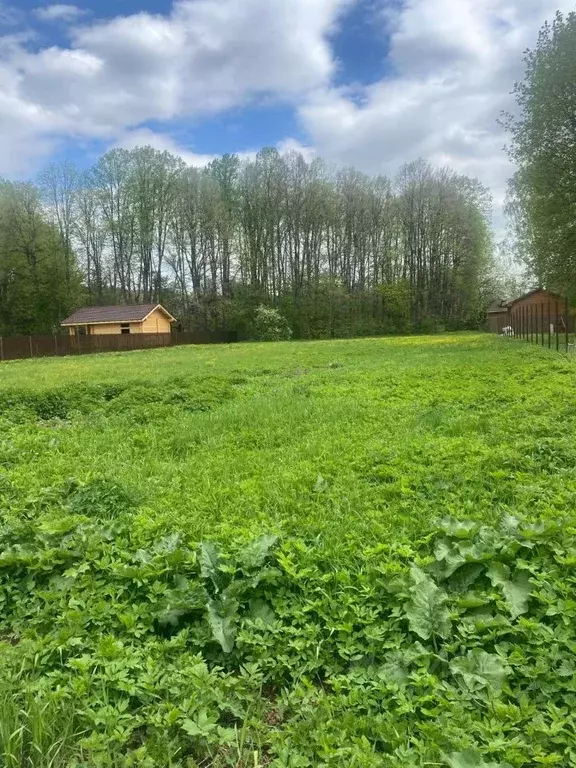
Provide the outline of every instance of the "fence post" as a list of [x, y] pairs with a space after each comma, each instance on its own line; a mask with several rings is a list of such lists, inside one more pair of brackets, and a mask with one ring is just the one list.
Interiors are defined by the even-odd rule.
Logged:
[[565, 328], [565, 335], [566, 353], [568, 353], [569, 347], [569, 334], [568, 317], [569, 307], [568, 298], [566, 295], [565, 300], [565, 316], [564, 320]]
[[29, 335], [29, 342], [30, 358], [34, 357], [33, 356], [33, 352], [32, 337], [33, 336]]
[[525, 340], [526, 338], [526, 307], [524, 306], [523, 305], [521, 310], [522, 316], [522, 339]]
[[526, 330], [525, 316], [526, 314], [526, 307], [522, 305], [521, 310], [521, 314], [522, 318], [521, 322], [522, 328], [522, 339], [525, 340]]
[[58, 335], [54, 334], [54, 344], [55, 356], [59, 355], [58, 354], [58, 347], [57, 336]]
[[548, 300], [548, 312], [547, 316], [548, 324], [548, 347], [550, 350], [551, 346], [551, 307], [550, 300]]
[[544, 304], [545, 303], [541, 302], [540, 313], [540, 320], [541, 342], [541, 346], [544, 347]]
[[556, 298], [555, 305], [555, 326], [556, 346], [556, 350], [558, 353], [559, 349], [559, 337], [558, 326], [559, 310], [559, 306], [558, 301]]

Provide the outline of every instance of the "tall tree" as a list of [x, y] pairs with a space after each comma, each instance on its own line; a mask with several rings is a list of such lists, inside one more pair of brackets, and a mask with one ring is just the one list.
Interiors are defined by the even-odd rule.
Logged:
[[[333, 170], [319, 158], [309, 161], [300, 153], [281, 154], [274, 148], [264, 148], [253, 160], [225, 154], [202, 169], [186, 167], [181, 158], [146, 146], [131, 150], [115, 149], [104, 154], [92, 169], [78, 174], [68, 166], [51, 166], [41, 177], [44, 206], [33, 186], [21, 190], [19, 206], [39, 211], [29, 215], [23, 231], [28, 234], [42, 221], [46, 237], [46, 219], [53, 221], [52, 231], [66, 276], [79, 257], [90, 301], [97, 303], [164, 300], [187, 325], [247, 331], [257, 307], [263, 303], [281, 308], [299, 337], [352, 335], [450, 327], [458, 328], [477, 323], [490, 270], [489, 203], [487, 192], [477, 182], [419, 160], [405, 166], [394, 180], [371, 176], [354, 169]], [[28, 260], [27, 282], [34, 283], [36, 252], [20, 234], [20, 251]], [[6, 229], [14, 240], [25, 217], [19, 214]]]
[[518, 106], [518, 114], [504, 116], [503, 122], [511, 133], [510, 156], [518, 167], [510, 187], [510, 203], [508, 209], [512, 216], [525, 260], [536, 280], [550, 288], [563, 292], [576, 292], [576, 149], [576, 12], [564, 16], [559, 12], [552, 23], [545, 24], [539, 35], [536, 47], [525, 54], [525, 78], [514, 86], [514, 92]]
[[80, 276], [61, 238], [59, 230], [46, 217], [39, 190], [31, 184], [0, 182], [0, 334], [39, 333], [49, 333], [58, 328], [60, 321], [79, 302], [81, 295]]
[[65, 278], [67, 282], [71, 281], [74, 268], [75, 258], [73, 251], [74, 205], [79, 181], [79, 172], [71, 162], [63, 161], [50, 164], [44, 169], [39, 178], [41, 188], [46, 205], [46, 213], [54, 222], [58, 229], [64, 250], [65, 260]]

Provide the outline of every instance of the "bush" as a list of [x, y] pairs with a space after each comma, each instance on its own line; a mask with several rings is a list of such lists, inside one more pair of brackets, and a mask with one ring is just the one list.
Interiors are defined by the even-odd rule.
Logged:
[[263, 341], [272, 341], [289, 340], [292, 336], [292, 331], [285, 317], [276, 309], [264, 305], [260, 305], [256, 308], [253, 326], [253, 336], [256, 340]]

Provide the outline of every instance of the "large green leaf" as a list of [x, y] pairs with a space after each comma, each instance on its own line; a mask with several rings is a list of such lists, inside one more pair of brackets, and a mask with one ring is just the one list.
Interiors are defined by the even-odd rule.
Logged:
[[524, 571], [517, 571], [513, 579], [510, 581], [510, 568], [506, 565], [500, 562], [493, 562], [488, 570], [487, 574], [491, 581], [493, 586], [500, 586], [511, 613], [512, 618], [516, 618], [527, 611], [529, 598], [531, 591], [532, 584], [528, 573]]
[[459, 752], [454, 752], [444, 757], [445, 763], [452, 768], [511, 768], [508, 763], [503, 763], [485, 762], [479, 752], [473, 748], [469, 748]]
[[263, 565], [272, 548], [276, 542], [278, 537], [272, 534], [268, 534], [262, 536], [248, 544], [239, 554], [238, 558], [239, 562], [243, 568], [251, 570], [259, 568]]
[[495, 654], [491, 654], [479, 649], [475, 649], [468, 652], [466, 656], [453, 659], [450, 664], [450, 671], [459, 678], [467, 690], [474, 692], [487, 688], [497, 692], [501, 690], [507, 676], [507, 670], [501, 658]]
[[419, 567], [414, 566], [410, 569], [413, 585], [410, 590], [411, 598], [405, 607], [406, 613], [409, 623], [410, 630], [426, 641], [434, 634], [444, 638], [448, 636], [451, 628], [450, 615], [445, 605], [447, 596]]
[[250, 617], [253, 619], [262, 621], [266, 625], [270, 625], [274, 623], [276, 617], [274, 612], [267, 602], [262, 599], [256, 599], [251, 601], [249, 606], [250, 610]]
[[220, 559], [218, 551], [215, 545], [211, 542], [202, 542], [200, 546], [200, 556], [201, 576], [205, 579], [210, 579], [216, 583], [218, 575], [218, 570], [220, 563]]
[[230, 653], [234, 646], [234, 642], [236, 634], [236, 626], [238, 603], [234, 600], [229, 599], [225, 600], [220, 599], [218, 600], [210, 600], [208, 604], [208, 618], [214, 639], [219, 643], [225, 653]]
[[493, 586], [501, 586], [509, 580], [510, 570], [508, 566], [498, 561], [493, 561], [488, 569], [487, 574]]
[[468, 589], [478, 578], [483, 571], [485, 566], [483, 564], [471, 562], [460, 566], [451, 574], [448, 580], [449, 589], [462, 592]]
[[502, 586], [504, 595], [512, 616], [512, 618], [516, 618], [527, 611], [529, 598], [531, 593], [532, 584], [528, 574], [524, 571], [518, 572], [513, 581], [507, 581]]

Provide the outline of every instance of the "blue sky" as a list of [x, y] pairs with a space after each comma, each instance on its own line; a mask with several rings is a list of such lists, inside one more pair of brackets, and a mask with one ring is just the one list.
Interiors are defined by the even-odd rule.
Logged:
[[265, 145], [322, 156], [336, 165], [353, 165], [368, 172], [394, 174], [403, 163], [419, 157], [476, 177], [492, 189], [498, 215], [511, 169], [502, 147], [506, 139], [496, 121], [501, 110], [511, 108], [510, 88], [522, 74], [522, 51], [535, 42], [539, 27], [558, 9], [572, 9], [573, 0], [175, 0], [93, 0], [86, 2], [52, 3], [35, 0], [0, 0], [0, 172], [9, 179], [31, 176], [53, 159], [70, 159], [87, 166], [109, 147], [147, 144], [179, 153], [190, 164], [203, 164], [216, 154], [235, 151], [247, 157]]

